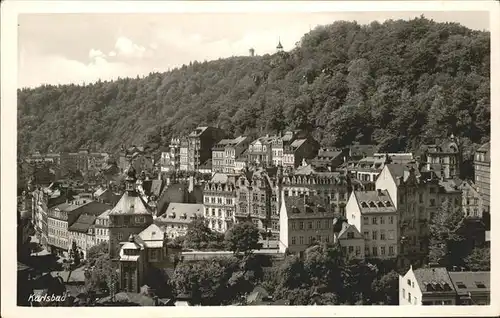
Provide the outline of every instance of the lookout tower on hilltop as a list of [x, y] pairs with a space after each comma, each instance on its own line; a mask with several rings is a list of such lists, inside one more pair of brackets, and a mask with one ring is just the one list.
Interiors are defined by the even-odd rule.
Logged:
[[278, 44], [276, 48], [276, 49], [278, 53], [282, 53], [283, 51], [283, 47], [281, 43], [280, 39], [278, 39]]

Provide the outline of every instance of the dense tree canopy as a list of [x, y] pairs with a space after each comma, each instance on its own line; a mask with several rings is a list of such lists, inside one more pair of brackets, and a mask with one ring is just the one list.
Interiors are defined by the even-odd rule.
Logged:
[[75, 85], [43, 86], [32, 89], [20, 89], [18, 96], [18, 149], [22, 153], [34, 150], [74, 150], [83, 145], [91, 145], [112, 151], [124, 144], [132, 144], [144, 141], [166, 143], [170, 137], [187, 132], [199, 124], [217, 125], [234, 134], [246, 133], [251, 136], [264, 131], [273, 132], [287, 128], [300, 128], [311, 130], [317, 139], [327, 145], [345, 146], [355, 141], [379, 143], [387, 151], [411, 150], [422, 143], [453, 133], [473, 144], [482, 143], [490, 135], [490, 33], [472, 30], [455, 23], [437, 23], [421, 17], [408, 21], [399, 20], [360, 26], [355, 22], [338, 21], [331, 25], [321, 26], [304, 35], [295, 48], [286, 53], [251, 57], [235, 57], [200, 63], [196, 61], [165, 73], [152, 73], [143, 78], [101, 81], [83, 86]]

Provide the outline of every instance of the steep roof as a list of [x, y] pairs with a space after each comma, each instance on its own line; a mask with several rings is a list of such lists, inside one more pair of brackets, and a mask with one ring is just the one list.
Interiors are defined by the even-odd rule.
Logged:
[[319, 196], [300, 197], [298, 196], [289, 196], [284, 198], [284, 203], [286, 207], [288, 219], [297, 219], [320, 218], [333, 218], [335, 217], [332, 209], [331, 205], [327, 204], [326, 200]]
[[356, 239], [364, 239], [363, 237], [355, 226], [346, 222], [344, 222], [342, 229], [339, 233], [338, 235], [338, 239], [348, 239], [348, 237], [347, 233], [349, 232], [353, 232], [354, 234], [353, 238]]
[[157, 218], [156, 221], [160, 223], [184, 223], [189, 224], [194, 218], [203, 216], [204, 204], [178, 203], [171, 203], [168, 207], [166, 212]]
[[138, 193], [131, 193], [125, 192], [119, 201], [115, 206], [110, 212], [109, 215], [130, 214], [137, 214], [141, 215], [146, 214], [151, 214], [151, 213], [147, 205], [142, 198]]
[[104, 212], [97, 216], [97, 218], [102, 219], [107, 219], [109, 218], [109, 214], [111, 210], [109, 209], [105, 211]]
[[163, 190], [163, 180], [162, 180], [154, 179], [156, 180], [152, 180], [151, 184], [150, 193], [151, 195], [155, 195], [158, 198], [161, 193], [162, 188]]
[[155, 224], [153, 223], [137, 235], [144, 241], [154, 241], [158, 240], [159, 241], [163, 241], [164, 237], [164, 231], [159, 227]]
[[455, 291], [455, 289], [447, 270], [443, 267], [439, 268], [420, 268], [413, 271], [414, 275], [416, 279], [420, 289], [423, 293], [428, 292], [450, 292]]
[[68, 229], [69, 231], [74, 232], [87, 233], [89, 228], [95, 223], [96, 218], [97, 217], [93, 215], [83, 214], [78, 217], [78, 218]]
[[291, 144], [291, 147], [295, 148], [299, 148], [305, 141], [306, 143], [306, 139], [298, 139], [294, 140]]
[[354, 196], [360, 209], [361, 213], [392, 213], [397, 211], [393, 203], [387, 190], [377, 190], [375, 191], [355, 191]]

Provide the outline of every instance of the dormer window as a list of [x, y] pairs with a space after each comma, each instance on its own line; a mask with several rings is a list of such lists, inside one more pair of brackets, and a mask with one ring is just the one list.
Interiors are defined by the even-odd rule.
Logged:
[[375, 208], [376, 206], [376, 205], [372, 200], [369, 204], [371, 208]]
[[362, 202], [361, 205], [363, 208], [368, 208], [368, 204], [366, 202]]
[[383, 203], [384, 202], [380, 202], [379, 200], [378, 205], [378, 207], [382, 207], [381, 208], [385, 207]]

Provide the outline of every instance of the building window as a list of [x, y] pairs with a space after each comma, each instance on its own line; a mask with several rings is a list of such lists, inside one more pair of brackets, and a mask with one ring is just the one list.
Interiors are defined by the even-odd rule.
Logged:
[[408, 293], [408, 300], [411, 304], [411, 293]]
[[363, 223], [364, 225], [368, 225], [369, 223], [369, 218], [367, 217], [363, 217]]
[[385, 230], [381, 230], [380, 233], [380, 238], [381, 240], [385, 240], [386, 238], [385, 234]]
[[296, 225], [295, 221], [292, 221], [291, 224], [291, 229], [294, 230], [295, 230], [296, 226]]
[[433, 199], [430, 199], [430, 205], [431, 207], [435, 206], [435, 199], [431, 198]]
[[313, 227], [312, 228], [312, 223], [310, 220], [308, 223], [308, 229], [312, 229]]
[[291, 239], [291, 243], [295, 245], [296, 243], [296, 238], [294, 235]]
[[385, 246], [382, 246], [381, 249], [381, 255], [384, 256], [385, 256], [385, 252], [386, 252]]
[[378, 236], [378, 232], [377, 231], [373, 231], [372, 234], [372, 238], [373, 240], [377, 240]]
[[378, 248], [374, 246], [373, 248], [372, 246], [372, 252], [373, 256], [376, 256], [374, 257], [378, 256]]
[[153, 249], [152, 251], [151, 249], [151, 253], [150, 255], [152, 260], [155, 260], [157, 257], [157, 251]]
[[385, 224], [385, 218], [386, 217], [382, 216], [380, 218], [380, 224]]
[[358, 257], [361, 253], [361, 247], [360, 246], [356, 246], [355, 248], [355, 252]]
[[373, 217], [372, 220], [372, 224], [376, 225], [377, 223], [377, 217]]
[[389, 230], [388, 233], [388, 239], [390, 240], [394, 240], [395, 238], [395, 234], [394, 236], [395, 231], [393, 230]]
[[365, 256], [370, 256], [370, 252], [369, 247], [365, 247]]
[[369, 238], [369, 232], [368, 231], [364, 231], [364, 237], [367, 241]]
[[118, 233], [117, 235], [117, 239], [118, 241], [122, 241], [123, 239], [123, 233]]
[[393, 246], [389, 246], [389, 255], [392, 256], [394, 255], [394, 247]]
[[303, 236], [299, 236], [299, 244], [302, 245], [304, 244], [304, 237]]
[[299, 229], [302, 230], [304, 229], [304, 222], [303, 221], [299, 221]]

